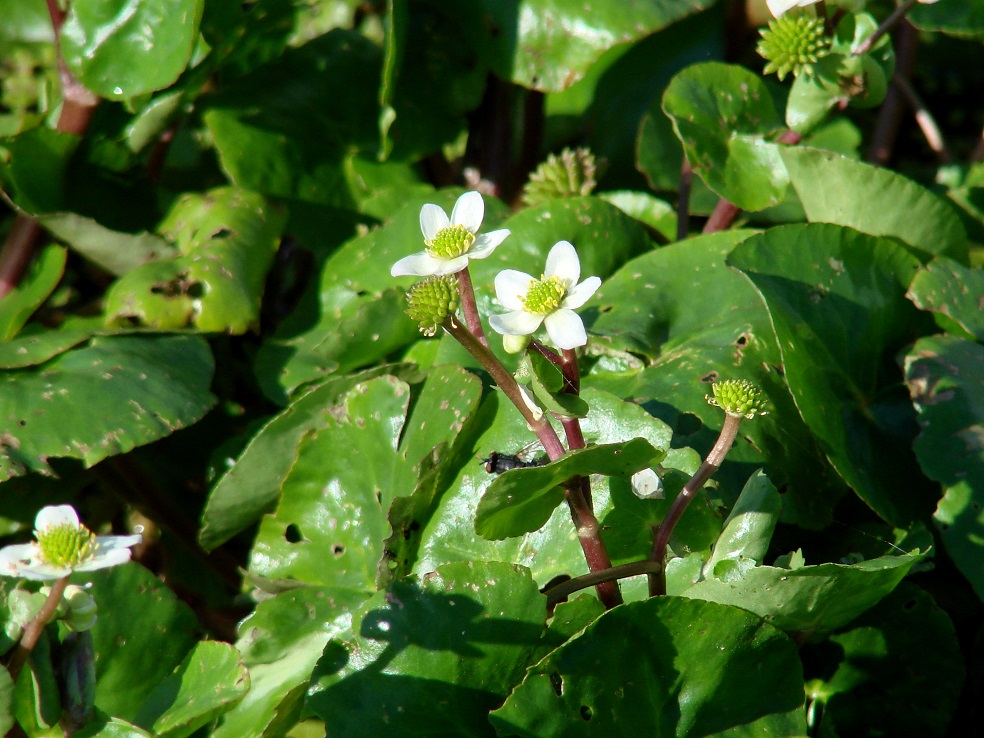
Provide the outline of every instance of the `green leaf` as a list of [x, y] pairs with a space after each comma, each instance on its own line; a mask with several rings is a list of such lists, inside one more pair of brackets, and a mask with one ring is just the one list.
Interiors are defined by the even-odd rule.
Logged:
[[584, 374], [582, 385], [597, 387], [643, 405], [676, 431], [678, 440], [705, 453], [714, 445], [723, 422], [723, 414], [705, 401], [711, 382], [723, 379], [747, 379], [761, 387], [770, 400], [770, 414], [742, 424], [738, 440], [715, 479], [729, 492], [727, 502], [736, 499], [751, 470], [766, 463], [775, 483], [786, 487], [782, 520], [815, 530], [829, 524], [832, 509], [845, 491], [798, 412], [780, 371], [782, 360], [767, 310], [749, 282], [725, 264], [726, 255], [752, 232], [738, 230], [697, 237], [663, 247], [628, 262], [601, 287], [592, 301], [599, 313], [589, 328], [591, 333], [607, 337], [608, 343], [648, 358], [644, 369], [609, 370], [601, 363]]
[[332, 735], [340, 738], [385, 735], [395, 738], [424, 735], [493, 736], [487, 713], [501, 703], [515, 683], [521, 679], [526, 666], [543, 652], [541, 637], [546, 616], [545, 600], [525, 568], [503, 563], [470, 562], [445, 566], [419, 580], [401, 580], [375, 595], [352, 618], [351, 635], [329, 644], [312, 677], [307, 707], [331, 727]]
[[914, 445], [916, 456], [925, 474], [943, 485], [944, 495], [935, 512], [934, 519], [948, 553], [980, 598], [984, 601], [984, 573], [980, 565], [984, 544], [984, 455], [981, 450], [984, 443], [984, 398], [980, 390], [984, 377], [984, 345], [951, 336], [928, 336], [917, 341], [905, 358], [905, 376], [922, 430]]
[[919, 477], [907, 448], [912, 440], [903, 433], [905, 415], [910, 414], [908, 403], [896, 395], [891, 374], [885, 376], [884, 358], [910, 341], [916, 314], [905, 297], [905, 290], [918, 266], [918, 261], [894, 241], [868, 236], [848, 228], [824, 224], [807, 224], [775, 228], [747, 239], [733, 251], [727, 262], [745, 273], [765, 301], [782, 354], [782, 365], [799, 413], [823, 447], [832, 465], [857, 494], [884, 519], [900, 527], [931, 510], [930, 492], [914, 483]]
[[963, 263], [967, 262], [967, 235], [952, 206], [911, 180], [902, 175], [830, 152], [802, 147], [784, 147], [781, 153], [792, 183], [810, 221], [844, 225], [874, 236], [895, 236], [916, 250], [924, 262], [934, 255], [946, 255]]
[[929, 31], [942, 31], [959, 37], [984, 34], [984, 2], [980, 0], [965, 0], [961, 2], [946, 2], [941, 5], [923, 4], [914, 6], [907, 17], [919, 29]]
[[179, 199], [160, 227], [163, 234], [177, 244], [180, 257], [155, 261], [132, 270], [112, 285], [106, 296], [106, 320], [108, 325], [130, 325], [136, 323], [162, 329], [174, 329], [193, 325], [201, 331], [242, 334], [257, 323], [265, 278], [277, 249], [284, 220], [283, 212], [274, 208], [261, 195], [230, 187], [222, 187], [203, 194], [189, 194]]
[[114, 717], [110, 717], [98, 711], [94, 720], [81, 729], [73, 733], [74, 738], [153, 738], [152, 734], [145, 731], [126, 721]]
[[356, 385], [388, 371], [393, 367], [380, 367], [364, 373], [333, 379], [301, 395], [290, 405], [267, 422], [252, 438], [234, 465], [217, 481], [210, 494], [203, 513], [203, 524], [199, 534], [199, 542], [207, 551], [217, 547], [273, 509], [278, 499], [280, 487], [293, 465], [301, 439], [314, 430], [327, 427], [331, 422], [331, 411], [342, 396]]
[[55, 211], [63, 207], [65, 176], [69, 161], [80, 140], [78, 136], [42, 127], [31, 129], [14, 136], [0, 138], [0, 183], [5, 194], [22, 210], [31, 215]]
[[271, 599], [259, 603], [255, 610], [240, 626], [240, 637], [236, 644], [249, 671], [250, 689], [240, 702], [222, 716], [219, 725], [209, 734], [214, 738], [253, 738], [286, 732], [298, 719], [311, 673], [328, 641], [347, 630], [353, 613], [366, 599], [364, 593], [333, 588], [305, 588], [282, 593]]
[[500, 77], [529, 88], [547, 92], [555, 92], [565, 89], [582, 77], [604, 52], [617, 45], [632, 42], [712, 5], [712, 0], [598, 0], [590, 4], [559, 3], [550, 0], [482, 0], [463, 26], [483, 56]]
[[532, 667], [523, 682], [491, 717], [499, 734], [537, 738], [605, 736], [792, 736], [805, 734], [801, 666], [794, 642], [755, 616], [738, 609], [666, 596], [627, 604], [603, 614], [582, 633]]
[[413, 466], [398, 454], [398, 444], [409, 399], [409, 387], [394, 377], [385, 376], [354, 387], [330, 412], [331, 421], [325, 428], [313, 430], [300, 442], [295, 462], [283, 482], [277, 512], [263, 519], [250, 556], [250, 574], [270, 578], [288, 578], [311, 584], [373, 590], [384, 539], [388, 533], [386, 513], [394, 497], [410, 494], [414, 487]]
[[588, 476], [592, 474], [626, 477], [662, 460], [665, 453], [656, 450], [646, 439], [636, 438], [623, 443], [608, 444], [572, 450], [560, 458], [542, 466], [516, 469], [498, 476], [488, 488], [478, 504], [475, 521], [475, 531], [483, 537], [492, 540], [500, 540], [539, 530], [551, 516], [554, 510], [564, 499], [564, 492], [560, 485], [574, 476]]
[[96, 707], [125, 720], [132, 721], [152, 692], [172, 673], [196, 642], [197, 619], [190, 609], [150, 572], [139, 565], [133, 563], [85, 574], [76, 574], [73, 579], [77, 585], [92, 581], [91, 595], [100, 603], [98, 620], [92, 630], [97, 668]]
[[979, 299], [984, 292], [984, 272], [980, 269], [970, 269], [950, 259], [938, 257], [917, 272], [909, 287], [908, 296], [918, 308], [934, 312], [957, 323], [970, 336], [984, 343], [984, 318]]
[[89, 467], [105, 458], [164, 437], [199, 420], [216, 400], [209, 390], [213, 369], [212, 357], [205, 341], [198, 336], [104, 336], [92, 338], [86, 346], [67, 351], [39, 366], [7, 371], [0, 375], [0, 412], [11, 421], [0, 449], [0, 481], [32, 471], [49, 473], [48, 457], [79, 458]]
[[199, 0], [76, 0], [71, 5], [60, 32], [61, 51], [67, 66], [83, 85], [100, 96], [113, 99], [130, 98], [167, 87], [177, 79], [188, 63], [198, 35], [198, 27], [204, 2]]
[[529, 380], [533, 394], [543, 409], [558, 416], [583, 418], [588, 414], [589, 406], [578, 395], [563, 393], [565, 380], [562, 370], [539, 352], [531, 351], [525, 354], [516, 377], [521, 384]]
[[146, 232], [130, 233], [110, 229], [92, 218], [70, 212], [55, 212], [38, 216], [37, 220], [50, 232], [84, 257], [111, 274], [120, 276], [150, 261], [175, 255], [175, 250], [160, 236]]
[[30, 265], [18, 284], [0, 302], [0, 342], [6, 342], [15, 337], [30, 317], [47, 299], [57, 286], [63, 275], [67, 258], [67, 250], [61, 246], [50, 245], [40, 251]]
[[924, 559], [927, 553], [917, 550], [904, 555], [879, 557], [850, 565], [831, 563], [789, 569], [772, 566], [758, 566], [744, 572], [741, 578], [718, 579], [710, 578], [698, 582], [681, 593], [686, 597], [737, 606], [758, 614], [777, 627], [787, 632], [802, 631], [808, 634], [838, 629], [873, 606], [892, 591], [916, 563]]
[[357, 179], [346, 170], [348, 157], [359, 150], [375, 155], [378, 142], [379, 103], [376, 92], [381, 72], [381, 53], [377, 46], [357, 32], [336, 29], [297, 48], [292, 49], [231, 84], [225, 85], [217, 95], [209, 99], [203, 119], [214, 140], [222, 167], [235, 185], [264, 194], [350, 208], [355, 205], [354, 187]]
[[14, 726], [13, 705], [14, 683], [8, 671], [5, 667], [0, 667], [0, 733], [7, 734], [10, 729]]
[[673, 78], [663, 97], [663, 109], [670, 118], [692, 168], [716, 194], [745, 210], [755, 211], [779, 204], [784, 198], [789, 180], [778, 145], [767, 139], [781, 127], [769, 90], [760, 77], [739, 66], [709, 62], [688, 67]]
[[[964, 655], [950, 619], [929, 594], [914, 585], [903, 582], [894, 592], [845, 628], [830, 636], [828, 644], [817, 645], [816, 651], [828, 677], [811, 689], [823, 693], [824, 713], [832, 717], [841, 735], [868, 735], [879, 732], [889, 735], [919, 735], [928, 738], [940, 738], [946, 734], [964, 684]], [[807, 646], [806, 659], [814, 655], [813, 649]]]
[[750, 477], [724, 524], [723, 530], [714, 545], [713, 552], [703, 568], [704, 576], [730, 580], [728, 576], [721, 576], [718, 572], [718, 564], [743, 561], [761, 564], [767, 552], [779, 516], [781, 501], [775, 487], [760, 469]]
[[599, 197], [614, 205], [627, 214], [640, 221], [657, 232], [668, 241], [676, 240], [677, 222], [676, 212], [672, 205], [647, 193], [622, 190], [599, 193]]
[[173, 674], [160, 683], [141, 706], [134, 722], [147, 728], [161, 738], [185, 738], [235, 705], [250, 688], [249, 674], [236, 649], [231, 645], [214, 641], [197, 643]]

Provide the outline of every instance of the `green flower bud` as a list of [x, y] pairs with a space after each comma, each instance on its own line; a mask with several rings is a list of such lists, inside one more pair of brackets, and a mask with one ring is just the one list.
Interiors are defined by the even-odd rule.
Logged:
[[754, 384], [745, 379], [716, 382], [712, 385], [713, 396], [709, 395], [705, 396], [709, 404], [722, 408], [730, 415], [751, 419], [756, 415], [765, 415], [765, 400], [760, 389]]
[[775, 72], [781, 81], [791, 72], [795, 77], [803, 74], [812, 75], [814, 64], [830, 53], [830, 39], [824, 34], [824, 24], [822, 19], [801, 14], [795, 15], [786, 14], [769, 22], [768, 28], [760, 31], [762, 38], [757, 47], [757, 53], [767, 61], [764, 70], [766, 74]]
[[427, 336], [434, 336], [447, 316], [453, 314], [459, 303], [458, 281], [454, 275], [430, 276], [414, 285], [407, 294], [408, 307], [406, 311], [410, 318], [418, 323], [420, 331]]
[[594, 155], [588, 149], [580, 148], [573, 150], [565, 148], [559, 156], [552, 154], [532, 173], [523, 193], [523, 200], [526, 205], [533, 206], [550, 200], [584, 196], [589, 195], [597, 185], [596, 177], [598, 169]]
[[531, 339], [531, 335], [503, 335], [503, 347], [507, 354], [516, 354], [520, 353], [526, 349]]

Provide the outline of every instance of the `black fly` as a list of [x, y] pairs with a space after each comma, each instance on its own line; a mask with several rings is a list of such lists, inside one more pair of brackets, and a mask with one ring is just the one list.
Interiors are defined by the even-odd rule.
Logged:
[[492, 451], [487, 458], [481, 460], [485, 465], [487, 473], [492, 474], [499, 474], [513, 469], [534, 467], [543, 465], [545, 461], [538, 459], [534, 459], [524, 458], [528, 451], [537, 444], [534, 443], [522, 449], [516, 454], [506, 454], [495, 451]]

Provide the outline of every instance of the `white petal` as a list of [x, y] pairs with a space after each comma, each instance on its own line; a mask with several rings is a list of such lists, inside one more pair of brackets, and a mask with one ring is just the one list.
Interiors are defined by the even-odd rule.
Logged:
[[134, 534], [125, 536], [98, 536], [96, 539], [96, 556], [100, 555], [102, 551], [107, 551], [132, 547], [141, 543], [143, 537], [139, 534]]
[[131, 560], [131, 552], [129, 548], [118, 548], [99, 553], [92, 559], [81, 565], [74, 568], [75, 571], [84, 572], [113, 567]]
[[71, 574], [72, 570], [69, 568], [56, 567], [48, 564], [38, 563], [31, 566], [20, 569], [18, 575], [26, 579], [34, 581], [50, 581], [60, 579]]
[[544, 322], [548, 334], [552, 342], [556, 347], [564, 350], [576, 348], [587, 344], [587, 337], [581, 318], [571, 310], [562, 308], [547, 316]]
[[664, 491], [663, 482], [656, 472], [649, 468], [645, 468], [631, 477], [630, 481], [631, 489], [636, 496], [641, 499], [664, 499]]
[[483, 259], [489, 256], [495, 249], [511, 232], [507, 229], [502, 229], [478, 236], [468, 253], [468, 257], [472, 259]]
[[473, 191], [466, 193], [459, 197], [452, 211], [451, 218], [451, 225], [461, 225], [474, 234], [478, 232], [484, 219], [484, 202], [480, 193]]
[[424, 251], [421, 251], [401, 259], [392, 266], [390, 275], [395, 277], [408, 275], [419, 276], [429, 276], [438, 273], [438, 270], [445, 264], [445, 260], [439, 259]]
[[580, 266], [579, 259], [573, 245], [566, 241], [560, 241], [552, 248], [547, 257], [544, 277], [557, 276], [566, 282], [569, 288], [578, 282], [580, 275]]
[[436, 205], [428, 203], [421, 208], [420, 217], [420, 223], [421, 229], [425, 242], [431, 242], [439, 231], [449, 226], [450, 222], [447, 215], [443, 209]]
[[523, 386], [519, 385], [519, 390], [524, 402], [531, 412], [534, 418], [539, 421], [543, 416], [543, 409], [538, 405], [535, 402]]
[[568, 292], [562, 303], [562, 308], [572, 309], [579, 308], [593, 296], [601, 284], [601, 278], [594, 276], [588, 278]]
[[37, 554], [36, 544], [29, 543], [27, 544], [16, 544], [7, 546], [0, 550], [0, 576], [19, 576], [21, 568], [29, 565], [36, 560]]
[[508, 269], [499, 273], [495, 278], [494, 282], [497, 299], [502, 306], [509, 310], [521, 310], [524, 305], [523, 301], [528, 293], [531, 285], [536, 280], [530, 275], [516, 270]]
[[69, 505], [60, 505], [58, 506], [47, 506], [41, 509], [36, 517], [35, 524], [35, 529], [39, 531], [64, 525], [69, 525], [76, 528], [80, 527], [79, 517], [73, 507]]
[[773, 16], [777, 18], [787, 11], [794, 7], [803, 7], [814, 4], [819, 0], [766, 0], [767, 5]]
[[517, 310], [502, 314], [494, 314], [489, 316], [489, 324], [496, 332], [506, 335], [530, 335], [538, 329], [543, 319], [542, 315], [534, 314], [521, 310]]
[[448, 260], [437, 260], [439, 263], [438, 269], [432, 273], [439, 276], [453, 274], [463, 270], [468, 267], [468, 255], [464, 255]]

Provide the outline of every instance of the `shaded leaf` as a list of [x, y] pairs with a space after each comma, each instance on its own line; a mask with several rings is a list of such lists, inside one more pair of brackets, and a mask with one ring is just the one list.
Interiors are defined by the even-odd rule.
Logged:
[[501, 703], [529, 664], [543, 652], [541, 641], [545, 618], [545, 601], [526, 569], [501, 562], [471, 562], [444, 566], [419, 580], [401, 580], [375, 595], [352, 618], [351, 634], [329, 644], [313, 675], [307, 706], [329, 725], [334, 736], [360, 738], [367, 735], [410, 736], [426, 735], [493, 736], [487, 712]]
[[792, 736], [805, 734], [801, 667], [794, 642], [755, 616], [740, 609], [668, 597], [627, 604], [603, 614], [579, 635], [534, 666], [502, 707], [491, 714], [499, 734], [535, 738], [630, 735], [689, 736]]
[[953, 260], [938, 256], [917, 273], [910, 284], [908, 296], [920, 309], [934, 312], [954, 321], [965, 331], [979, 341], [984, 342], [984, 278], [984, 272], [980, 269], [970, 269]]
[[916, 456], [925, 474], [942, 485], [945, 492], [934, 514], [934, 520], [948, 553], [980, 598], [984, 601], [984, 569], [981, 565], [984, 546], [984, 396], [980, 390], [984, 381], [984, 345], [952, 336], [928, 336], [917, 341], [905, 358], [905, 378], [918, 415], [921, 431], [914, 445]]
[[16, 336], [30, 317], [47, 299], [57, 286], [63, 275], [67, 258], [67, 250], [61, 246], [49, 245], [36, 256], [19, 282], [0, 302], [0, 342], [6, 342]]
[[884, 367], [885, 356], [910, 341], [916, 315], [903, 294], [918, 266], [917, 260], [898, 244], [835, 225], [808, 224], [775, 228], [747, 239], [731, 253], [727, 262], [744, 272], [766, 303], [782, 354], [782, 365], [798, 411], [822, 446], [832, 465], [861, 498], [885, 520], [901, 527], [930, 509], [933, 501], [928, 490], [913, 483], [919, 477], [909, 455], [906, 419], [908, 405], [893, 392], [895, 367]]

